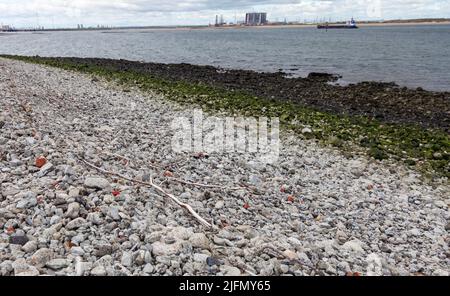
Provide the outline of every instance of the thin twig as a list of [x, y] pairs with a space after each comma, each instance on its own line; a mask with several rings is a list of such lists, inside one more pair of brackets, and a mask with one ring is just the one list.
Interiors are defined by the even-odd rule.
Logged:
[[131, 163], [131, 159], [128, 158], [115, 153], [108, 152], [106, 151], [102, 151], [101, 153], [106, 155], [111, 156], [118, 158], [122, 160], [125, 160], [129, 162], [130, 163]]
[[133, 179], [115, 172], [108, 171], [104, 169], [98, 167], [90, 163], [83, 159], [80, 160], [88, 166], [104, 174], [115, 176], [134, 183], [149, 186], [155, 189], [162, 194], [167, 197], [171, 199], [180, 206], [185, 209], [203, 225], [209, 228], [213, 228], [213, 226], [199, 215], [191, 206], [187, 204], [182, 202], [172, 194], [168, 193], [163, 189], [159, 186], [153, 183], [153, 179], [149, 182], [145, 182]]
[[246, 188], [240, 187], [230, 187], [219, 185], [212, 185], [190, 182], [183, 180], [171, 177], [167, 178], [172, 181], [187, 185], [198, 186], [198, 187], [209, 188], [223, 189], [234, 190], [239, 190], [244, 189]]

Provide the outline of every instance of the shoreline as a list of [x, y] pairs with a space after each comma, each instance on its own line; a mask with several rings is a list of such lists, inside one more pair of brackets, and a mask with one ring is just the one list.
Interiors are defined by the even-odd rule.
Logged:
[[[318, 24], [301, 24], [273, 25], [258, 26], [244, 26], [230, 25], [219, 27], [210, 26], [206, 25], [202, 26], [186, 26], [166, 27], [162, 26], [150, 27], [134, 27], [112, 28], [97, 28], [75, 29], [70, 28], [62, 29], [46, 29], [42, 30], [24, 29], [19, 29], [15, 31], [0, 31], [0, 36], [3, 32], [4, 34], [19, 33], [46, 32], [72, 32], [95, 31], [103, 31], [107, 32], [122, 31], [177, 31], [204, 30], [213, 30], [236, 29], [260, 29], [305, 28], [316, 28]], [[358, 27], [372, 27], [395, 26], [437, 26], [450, 25], [450, 21], [445, 21], [441, 22], [403, 22], [369, 23], [358, 23]]]
[[[186, 64], [167, 64], [145, 63], [121, 60], [78, 58], [55, 58], [4, 56], [9, 58], [91, 74], [116, 81], [124, 86], [162, 94], [177, 103], [198, 106], [208, 112], [225, 112], [231, 115], [240, 115], [252, 117], [279, 117], [283, 127], [294, 131], [304, 137], [317, 140], [324, 145], [331, 145], [349, 153], [360, 151], [377, 160], [394, 159], [405, 163], [422, 172], [431, 179], [449, 177], [450, 125], [450, 92], [433, 92], [403, 88], [391, 83], [366, 82], [345, 86], [330, 85], [329, 82], [337, 79], [332, 75], [321, 73], [312, 73], [306, 78], [286, 78], [283, 73], [262, 73], [240, 70], [224, 70], [209, 66], [198, 66]], [[302, 133], [305, 127], [313, 132], [306, 134]]]

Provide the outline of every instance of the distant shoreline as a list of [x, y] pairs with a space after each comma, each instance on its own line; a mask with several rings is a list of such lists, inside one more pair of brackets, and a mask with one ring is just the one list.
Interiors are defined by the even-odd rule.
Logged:
[[[108, 32], [132, 30], [162, 30], [171, 31], [175, 30], [179, 31], [192, 30], [203, 30], [210, 29], [214, 30], [235, 29], [267, 29], [290, 28], [315, 28], [319, 24], [272, 24], [274, 25], [254, 26], [247, 26], [235, 25], [218, 27], [210, 26], [160, 26], [150, 27], [150, 26], [134, 27], [101, 28], [96, 28], [74, 29], [70, 28], [60, 29], [46, 29], [42, 30], [24, 29], [20, 29], [13, 31], [0, 31], [0, 34], [24, 32], [56, 32], [71, 31], [75, 32], [82, 31], [101, 31]], [[402, 21], [383, 22], [379, 23], [375, 22], [359, 22], [358, 27], [375, 27], [398, 26], [431, 26], [450, 25], [450, 20], [447, 21], [408, 21], [400, 22]]]

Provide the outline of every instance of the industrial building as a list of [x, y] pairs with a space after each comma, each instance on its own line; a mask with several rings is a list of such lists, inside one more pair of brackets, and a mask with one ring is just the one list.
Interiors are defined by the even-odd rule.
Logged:
[[245, 25], [252, 26], [264, 25], [267, 24], [267, 13], [247, 13], [246, 16], [245, 21]]
[[1, 25], [0, 27], [0, 31], [11, 31], [13, 30], [11, 26], [7, 25]]

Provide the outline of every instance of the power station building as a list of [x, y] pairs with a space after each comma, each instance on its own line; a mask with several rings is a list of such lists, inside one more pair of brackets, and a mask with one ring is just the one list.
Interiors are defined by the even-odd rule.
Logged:
[[245, 25], [254, 26], [263, 25], [267, 24], [267, 13], [247, 13], [246, 16], [245, 21]]

